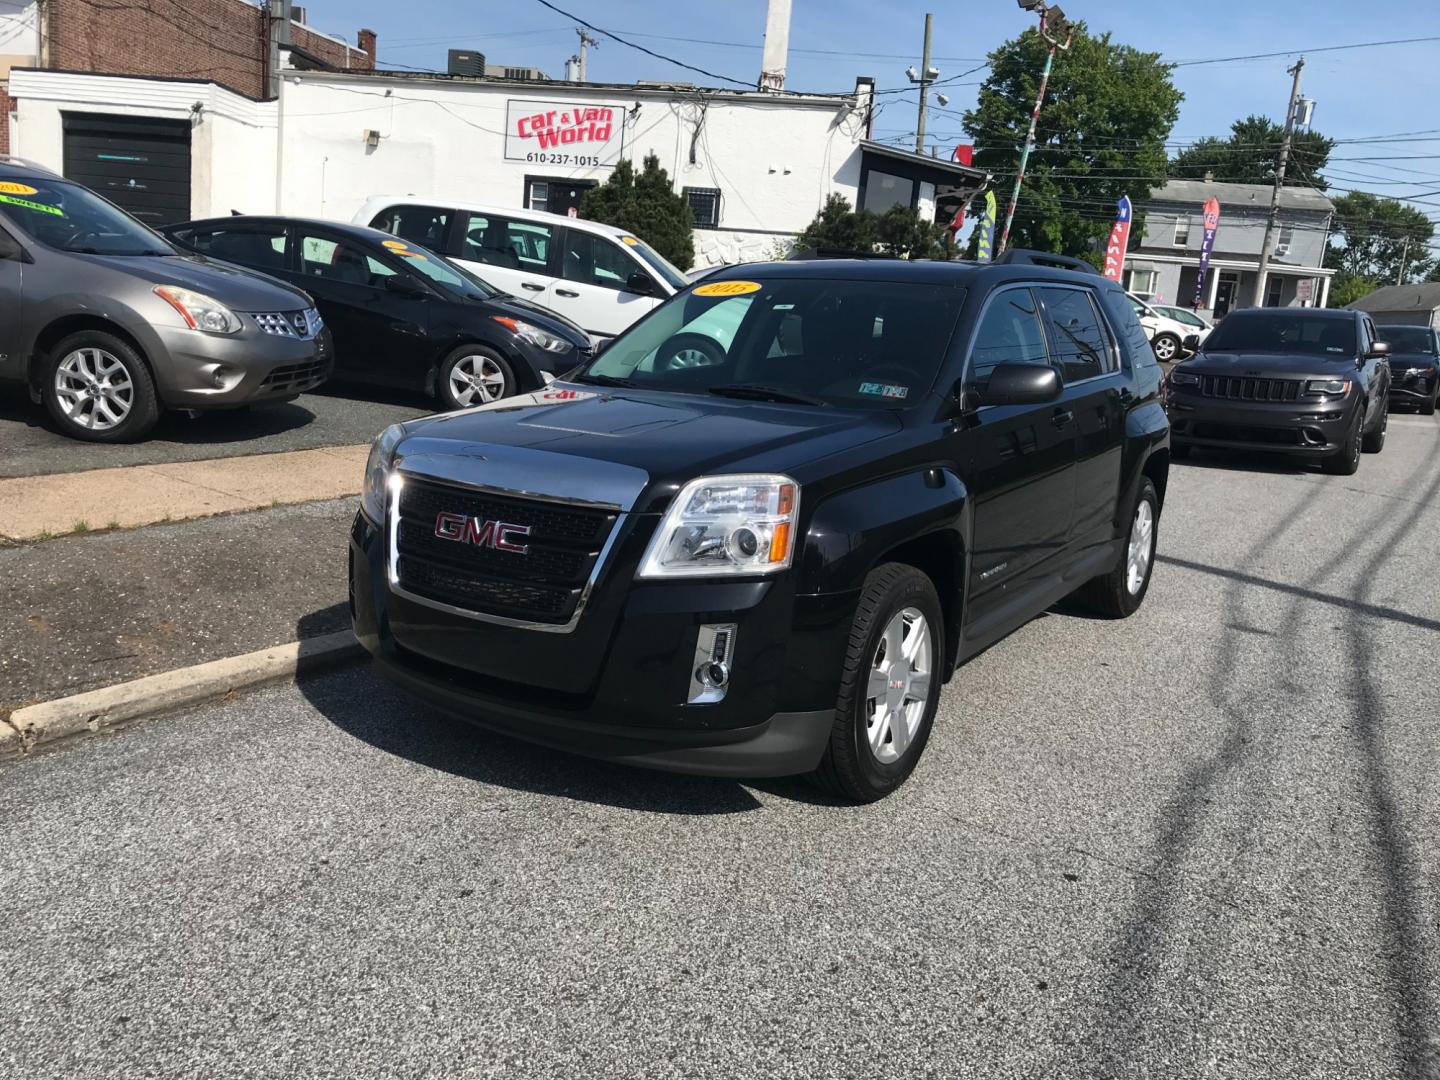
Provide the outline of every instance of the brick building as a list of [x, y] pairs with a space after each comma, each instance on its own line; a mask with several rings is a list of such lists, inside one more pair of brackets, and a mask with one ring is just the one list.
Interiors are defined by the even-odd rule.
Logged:
[[[10, 151], [9, 125], [13, 105], [8, 93], [10, 68], [39, 68], [62, 71], [209, 81], [256, 101], [272, 97], [270, 5], [249, 0], [160, 0], [118, 4], [111, 0], [0, 0], [0, 154]], [[306, 25], [304, 8], [294, 6], [289, 31], [290, 49], [306, 66], [339, 70], [374, 69], [377, 37], [370, 30], [359, 30], [356, 46]]]

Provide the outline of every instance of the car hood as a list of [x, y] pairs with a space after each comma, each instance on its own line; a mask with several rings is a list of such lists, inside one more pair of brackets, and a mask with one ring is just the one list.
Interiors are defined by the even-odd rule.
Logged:
[[[442, 461], [444, 473], [469, 484], [486, 484], [485, 453], [493, 446], [507, 462], [514, 460], [514, 450], [530, 451], [556, 473], [585, 472], [566, 465], [564, 458], [581, 458], [649, 477], [649, 495], [636, 509], [657, 509], [686, 481], [705, 474], [750, 471], [783, 472], [899, 431], [901, 422], [890, 413], [750, 402], [695, 395], [636, 391], [557, 382], [544, 389], [472, 409], [409, 422], [397, 452], [415, 472], [428, 472], [426, 461]], [[455, 458], [473, 458], [467, 475], [455, 476]]]
[[1387, 358], [1392, 369], [1403, 371], [1412, 367], [1440, 367], [1440, 359], [1427, 353], [1391, 353]]
[[1328, 357], [1309, 354], [1246, 353], [1202, 351], [1176, 368], [1192, 373], [1230, 376], [1297, 377], [1334, 377], [1341, 371], [1355, 371], [1356, 364], [1353, 356]]
[[74, 257], [159, 285], [173, 285], [201, 292], [236, 310], [250, 312], [295, 310], [312, 306], [304, 293], [272, 279], [229, 264], [193, 256], [116, 256], [81, 254]]
[[522, 319], [550, 332], [569, 339], [578, 347], [588, 348], [590, 341], [589, 336], [579, 325], [551, 310], [510, 294], [503, 294], [492, 299], [481, 301], [492, 313]]

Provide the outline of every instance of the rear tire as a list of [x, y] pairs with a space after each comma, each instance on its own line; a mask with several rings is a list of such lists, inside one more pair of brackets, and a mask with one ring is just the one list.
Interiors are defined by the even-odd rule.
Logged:
[[927, 575], [909, 565], [890, 562], [868, 574], [852, 624], [830, 740], [818, 769], [808, 778], [826, 790], [858, 802], [874, 802], [898, 788], [912, 772], [928, 741], [943, 681], [944, 621], [936, 590]]
[[469, 408], [491, 403], [513, 395], [518, 388], [517, 378], [511, 364], [496, 351], [484, 345], [468, 344], [453, 350], [440, 365], [436, 389], [436, 395], [442, 408], [448, 411]]
[[1346, 441], [1339, 450], [1321, 462], [1322, 471], [1328, 474], [1345, 476], [1354, 475], [1358, 470], [1362, 447], [1363, 411], [1355, 420]]
[[1382, 410], [1377, 430], [1364, 435], [1362, 445], [1364, 453], [1378, 454], [1383, 450], [1387, 433], [1389, 409]]
[[153, 378], [146, 362], [132, 346], [114, 334], [87, 329], [65, 337], [52, 350], [42, 369], [42, 401], [63, 433], [73, 438], [100, 443], [120, 443], [138, 441], [150, 432], [158, 420], [160, 409]]
[[1078, 592], [1077, 599], [1097, 614], [1114, 619], [1125, 618], [1135, 613], [1143, 603], [1151, 580], [1158, 541], [1159, 503], [1156, 489], [1149, 477], [1144, 477], [1131, 517], [1131, 524], [1125, 550], [1125, 558], [1109, 573], [1092, 580]]

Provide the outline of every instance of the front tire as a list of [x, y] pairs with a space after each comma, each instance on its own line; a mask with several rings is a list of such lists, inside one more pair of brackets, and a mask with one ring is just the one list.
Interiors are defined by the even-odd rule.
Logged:
[[1362, 445], [1364, 453], [1378, 454], [1383, 450], [1387, 433], [1389, 412], [1387, 408], [1382, 411], [1377, 429], [1363, 436]]
[[497, 401], [514, 394], [517, 389], [517, 381], [513, 368], [497, 351], [481, 345], [464, 345], [451, 352], [441, 364], [437, 386], [437, 396], [442, 407], [447, 410], [469, 408]]
[[1129, 617], [1140, 608], [1148, 592], [1158, 540], [1159, 503], [1156, 489], [1149, 477], [1143, 477], [1131, 520], [1125, 551], [1125, 559], [1109, 573], [1093, 580], [1081, 589], [1079, 598], [1086, 607], [1103, 616], [1116, 619]]
[[103, 443], [121, 443], [139, 440], [153, 430], [160, 412], [154, 381], [146, 362], [135, 349], [117, 335], [88, 329], [65, 337], [54, 347], [43, 369], [42, 398], [50, 414], [66, 435], [82, 440]]
[[1180, 339], [1174, 335], [1169, 333], [1157, 334], [1151, 345], [1157, 360], [1163, 363], [1168, 363], [1178, 358], [1182, 348]]
[[1328, 474], [1345, 476], [1354, 475], [1358, 470], [1361, 455], [1363, 436], [1363, 421], [1364, 415], [1362, 410], [1355, 420], [1345, 442], [1339, 450], [1321, 462], [1322, 471]]
[[912, 772], [929, 738], [943, 680], [944, 624], [939, 600], [930, 579], [916, 568], [892, 562], [876, 569], [867, 577], [853, 621], [830, 740], [821, 763], [810, 779], [826, 789], [856, 802], [874, 802], [898, 788]]
[[1440, 387], [1437, 387], [1436, 393], [1432, 394], [1430, 398], [1419, 406], [1419, 411], [1421, 415], [1431, 416], [1436, 414], [1437, 406], [1437, 401], [1440, 401]]

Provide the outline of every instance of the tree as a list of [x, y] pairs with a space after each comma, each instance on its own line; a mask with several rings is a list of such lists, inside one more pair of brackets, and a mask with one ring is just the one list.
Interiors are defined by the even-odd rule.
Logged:
[[955, 257], [956, 249], [946, 226], [922, 219], [916, 210], [902, 205], [893, 206], [881, 216], [868, 211], [855, 211], [843, 195], [831, 194], [811, 224], [796, 238], [795, 247], [802, 250], [869, 253], [874, 252], [913, 259], [949, 259]]
[[[1252, 115], [1232, 124], [1230, 137], [1225, 139], [1210, 137], [1198, 141], [1180, 153], [1172, 164], [1172, 176], [1188, 179], [1202, 179], [1209, 173], [1219, 182], [1272, 185], [1284, 134], [1283, 126], [1263, 116]], [[1334, 148], [1335, 142], [1315, 132], [1297, 131], [1293, 134], [1291, 153], [1285, 181], [1286, 186], [1309, 186], [1324, 189], [1327, 185], [1322, 173]]]
[[[1157, 55], [1112, 42], [1110, 35], [1093, 36], [1078, 23], [1068, 52], [1059, 52], [1037, 128], [1037, 144], [1030, 161], [1010, 241], [1011, 245], [1082, 257], [1102, 244], [1113, 223], [1116, 201], [1125, 194], [1138, 201], [1165, 181], [1167, 161], [1165, 142], [1177, 118], [1183, 96], [1172, 83], [1171, 70]], [[1038, 32], [1031, 29], [990, 54], [990, 75], [981, 87], [976, 108], [967, 112], [962, 123], [976, 145], [975, 164], [1002, 177], [1017, 172], [1048, 46]], [[1006, 193], [1001, 185], [1002, 216]]]
[[1333, 242], [1326, 253], [1326, 265], [1338, 270], [1336, 285], [1341, 278], [1391, 284], [1424, 281], [1436, 268], [1428, 256], [1428, 245], [1434, 233], [1434, 223], [1420, 210], [1404, 203], [1367, 192], [1355, 191], [1333, 199], [1336, 209]]
[[686, 200], [674, 190], [667, 173], [660, 165], [657, 155], [649, 155], [644, 159], [642, 171], [637, 175], [630, 160], [620, 159], [606, 182], [588, 191], [581, 200], [580, 213], [585, 218], [622, 228], [642, 239], [682, 271], [694, 265], [693, 231], [694, 219]]
[[1379, 287], [1379, 283], [1373, 279], [1355, 276], [1341, 271], [1333, 277], [1327, 305], [1332, 308], [1343, 308], [1369, 294]]

